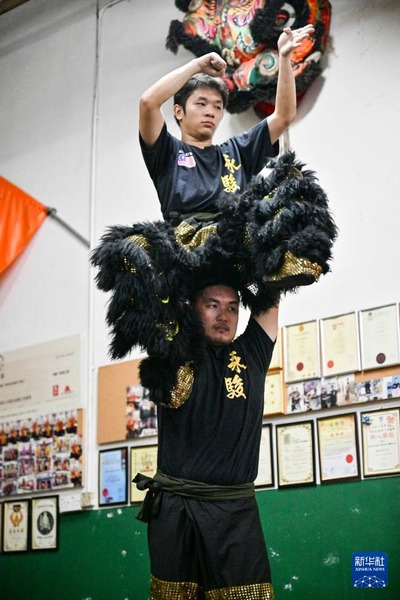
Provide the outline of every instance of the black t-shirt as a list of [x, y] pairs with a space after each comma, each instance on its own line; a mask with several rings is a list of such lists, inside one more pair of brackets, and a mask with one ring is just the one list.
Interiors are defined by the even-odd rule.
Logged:
[[247, 131], [231, 138], [220, 145], [213, 145], [202, 149], [180, 141], [169, 133], [165, 123], [158, 139], [152, 147], [147, 147], [139, 135], [142, 152], [147, 168], [157, 190], [163, 216], [167, 221], [171, 212], [182, 214], [201, 212], [215, 212], [217, 201], [228, 198], [231, 194], [244, 189], [252, 177], [260, 172], [267, 162], [268, 157], [276, 156], [279, 148], [277, 144], [271, 144], [267, 121], [263, 120]]
[[274, 344], [257, 322], [251, 318], [245, 332], [230, 344], [223, 347], [208, 345], [205, 360], [195, 369], [195, 380], [192, 394], [182, 406], [177, 409], [160, 406], [158, 411], [159, 425], [158, 452], [158, 465], [160, 470], [167, 475], [219, 485], [231, 485], [255, 481], [257, 473], [263, 414], [265, 377], [270, 362]]

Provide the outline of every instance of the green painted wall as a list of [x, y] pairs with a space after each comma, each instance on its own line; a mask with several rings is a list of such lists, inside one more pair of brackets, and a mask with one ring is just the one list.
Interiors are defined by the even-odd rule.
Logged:
[[[400, 477], [364, 481], [256, 492], [271, 559], [276, 600], [398, 600], [400, 592]], [[62, 514], [60, 521], [60, 550], [55, 552], [0, 555], [0, 600], [147, 600], [149, 569], [146, 540], [146, 526], [135, 519], [137, 507]], [[353, 551], [383, 551], [389, 554], [389, 586], [385, 589], [353, 589], [351, 583], [351, 559]]]

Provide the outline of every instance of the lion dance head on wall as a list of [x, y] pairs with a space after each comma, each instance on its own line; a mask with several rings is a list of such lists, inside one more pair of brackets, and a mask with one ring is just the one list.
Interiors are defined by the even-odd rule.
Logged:
[[277, 40], [285, 27], [298, 28], [311, 23], [315, 30], [313, 38], [304, 40], [299, 48], [293, 51], [291, 58], [296, 82], [297, 97], [299, 102], [312, 83], [322, 71], [320, 60], [327, 46], [331, 19], [331, 3], [327, 0], [257, 0], [175, 0], [176, 7], [185, 13], [182, 22], [175, 20], [171, 21], [166, 43], [166, 47], [176, 54], [180, 44], [199, 57], [211, 51], [218, 52], [228, 64], [225, 79], [229, 92], [229, 99], [227, 109], [230, 113], [238, 113], [252, 107], [260, 118], [273, 113], [278, 73], [278, 59]]

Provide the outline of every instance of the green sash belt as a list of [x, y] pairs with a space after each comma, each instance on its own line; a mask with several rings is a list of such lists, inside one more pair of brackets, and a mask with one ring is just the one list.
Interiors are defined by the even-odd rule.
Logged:
[[157, 514], [161, 497], [160, 492], [164, 490], [184, 497], [207, 501], [214, 501], [233, 500], [248, 497], [253, 497], [255, 493], [254, 482], [227, 486], [216, 485], [168, 476], [158, 471], [153, 478], [147, 477], [139, 472], [132, 481], [136, 484], [137, 489], [144, 491], [148, 490], [140, 510], [136, 518], [144, 522], [148, 522], [152, 514]]

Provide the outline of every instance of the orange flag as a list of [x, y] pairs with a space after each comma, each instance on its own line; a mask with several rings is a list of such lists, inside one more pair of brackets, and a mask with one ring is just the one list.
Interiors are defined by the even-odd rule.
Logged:
[[0, 176], [0, 273], [4, 271], [21, 253], [47, 216], [47, 207], [42, 204], [14, 185]]

